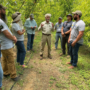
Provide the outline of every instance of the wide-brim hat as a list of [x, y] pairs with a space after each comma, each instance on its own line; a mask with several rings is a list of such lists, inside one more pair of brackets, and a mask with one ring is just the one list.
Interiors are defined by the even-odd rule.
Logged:
[[7, 8], [0, 4], [0, 9], [2, 9], [6, 10]]
[[20, 12], [18, 15], [18, 13], [14, 13], [12, 16], [13, 22], [15, 22], [19, 20], [20, 20], [21, 16]]

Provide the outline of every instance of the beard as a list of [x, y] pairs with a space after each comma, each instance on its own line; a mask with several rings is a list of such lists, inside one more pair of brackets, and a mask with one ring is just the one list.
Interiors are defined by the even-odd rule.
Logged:
[[6, 14], [1, 13], [1, 17], [4, 22], [7, 23], [7, 21]]
[[77, 20], [77, 17], [74, 17], [74, 20]]
[[51, 20], [47, 19], [45, 20], [49, 22]]

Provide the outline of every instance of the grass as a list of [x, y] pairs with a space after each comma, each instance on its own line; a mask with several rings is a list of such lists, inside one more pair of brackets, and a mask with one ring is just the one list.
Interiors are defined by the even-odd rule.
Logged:
[[[78, 67], [74, 69], [68, 69], [69, 65], [65, 65], [67, 64], [65, 63], [70, 61], [70, 57], [68, 58], [67, 59], [67, 55], [61, 56], [59, 58], [56, 62], [53, 63], [51, 59], [50, 63], [46, 63], [48, 62], [46, 61], [48, 60], [42, 61], [37, 62], [36, 60], [31, 61], [34, 63], [30, 65], [30, 70], [31, 68], [34, 72], [37, 72], [41, 77], [41, 79], [43, 75], [42, 71], [42, 68], [33, 68], [36, 67], [33, 65], [37, 64], [41, 64], [41, 63], [45, 64], [50, 65], [52, 66], [53, 64], [53, 68], [54, 66], [57, 71], [58, 69], [58, 72], [59, 76], [57, 77], [56, 78], [57, 74], [55, 71], [55, 75], [51, 75], [47, 77], [49, 77], [48, 81], [47, 85], [48, 84], [50, 88], [48, 89], [47, 87], [47, 90], [71, 90], [72, 87], [72, 90], [90, 90], [90, 48], [86, 46], [82, 46], [81, 48], [80, 46], [78, 61]], [[36, 39], [34, 39], [34, 46], [35, 52], [31, 54], [29, 53], [26, 54], [25, 60], [25, 64], [27, 64], [29, 59], [30, 59], [30, 55], [32, 59], [34, 56], [34, 54], [38, 54], [40, 51], [39, 45], [41, 41], [41, 33], [38, 33], [36, 37]], [[23, 75], [25, 72], [21, 67], [16, 64], [17, 72], [17, 73], [22, 75], [22, 78], [26, 79], [23, 76]], [[24, 80], [20, 80], [18, 83], [19, 86], [22, 87], [24, 83]], [[55, 38], [55, 33], [53, 33], [52, 41], [53, 39], [52, 47], [54, 46]], [[59, 54], [63, 52], [60, 50], [56, 50], [57, 54]], [[5, 86], [3, 86], [3, 90], [7, 90]], [[44, 73], [48, 75], [48, 71], [47, 73]], [[57, 44], [60, 45], [60, 42]], [[34, 71], [33, 69], [35, 69]], [[59, 47], [60, 49], [60, 46]]]

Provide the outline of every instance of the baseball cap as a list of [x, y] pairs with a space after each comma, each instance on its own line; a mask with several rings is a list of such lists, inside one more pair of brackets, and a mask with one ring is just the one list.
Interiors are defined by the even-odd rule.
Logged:
[[82, 12], [79, 10], [76, 11], [71, 13], [74, 14], [79, 14], [77, 15], [82, 16]]
[[62, 19], [62, 17], [59, 17], [59, 19]]

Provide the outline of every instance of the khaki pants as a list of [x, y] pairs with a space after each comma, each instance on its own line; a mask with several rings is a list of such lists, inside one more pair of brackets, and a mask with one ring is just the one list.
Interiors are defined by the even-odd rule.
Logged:
[[48, 56], [52, 55], [51, 54], [51, 35], [44, 35], [43, 33], [42, 37], [41, 50], [40, 55], [43, 55], [45, 45], [47, 42], [48, 50]]
[[1, 50], [3, 58], [2, 56], [2, 63], [4, 75], [6, 75], [10, 74], [11, 79], [12, 78], [15, 78], [16, 76], [16, 72], [14, 59], [13, 48], [5, 50]]

